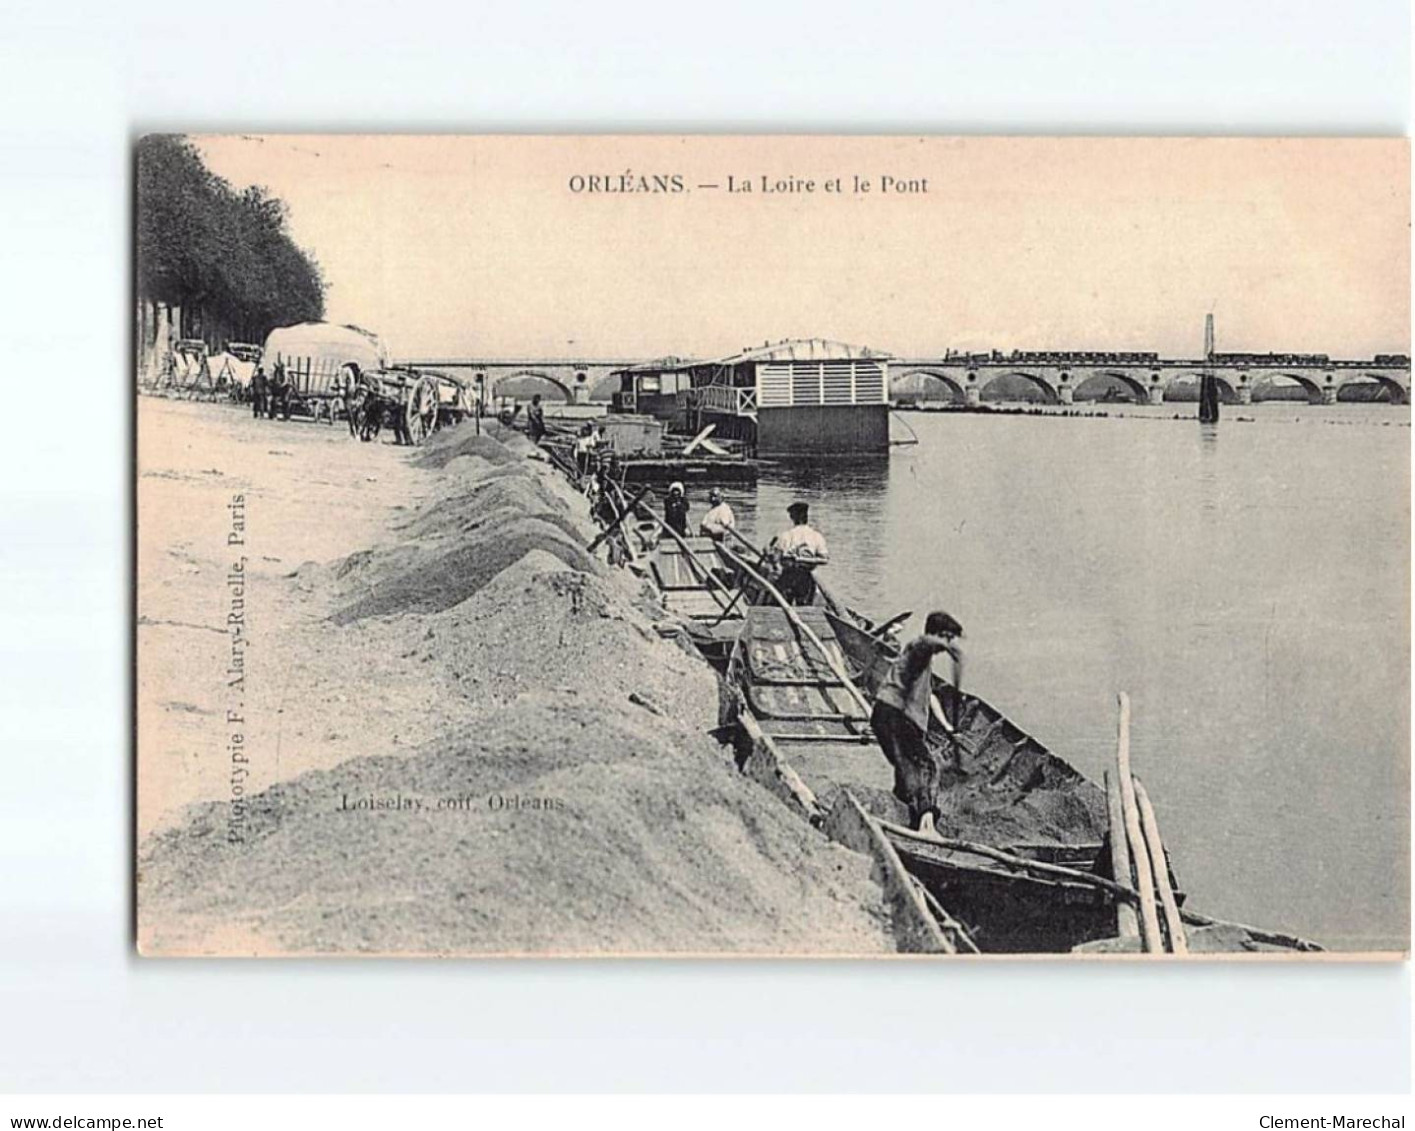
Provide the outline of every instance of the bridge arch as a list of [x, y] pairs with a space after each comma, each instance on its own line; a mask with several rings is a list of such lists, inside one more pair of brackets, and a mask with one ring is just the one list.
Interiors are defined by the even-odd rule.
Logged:
[[1319, 403], [1322, 396], [1322, 387], [1309, 376], [1288, 370], [1271, 370], [1252, 374], [1250, 385], [1255, 389], [1254, 399], [1258, 399], [1255, 392], [1260, 388], [1271, 388], [1278, 379], [1285, 379], [1295, 382], [1306, 391], [1309, 403]]
[[1060, 402], [1060, 397], [1055, 387], [1044, 377], [1036, 373], [1023, 370], [1009, 369], [1000, 369], [983, 376], [979, 375], [978, 388], [980, 398], [986, 389], [1000, 379], [1007, 378], [1019, 378], [1029, 383], [1041, 392], [1046, 403], [1055, 404]]
[[1360, 370], [1362, 371], [1345, 371], [1339, 376], [1334, 378], [1335, 395], [1339, 398], [1341, 390], [1350, 386], [1377, 384], [1389, 391], [1391, 404], [1407, 404], [1410, 398], [1406, 386], [1397, 379], [1384, 372]]
[[[1193, 399], [1197, 401], [1201, 379], [1205, 374], [1197, 370], [1192, 372], [1184, 371], [1173, 373], [1167, 380], [1164, 386], [1167, 400], [1169, 391], [1177, 385], [1193, 386]], [[1219, 388], [1220, 403], [1231, 404], [1238, 403], [1237, 387], [1229, 377], [1219, 373], [1212, 373]]]
[[948, 389], [953, 400], [960, 404], [965, 402], [964, 386], [952, 375], [936, 369], [914, 367], [890, 373], [889, 378], [891, 394], [893, 394], [896, 383], [901, 383], [911, 377], [930, 377], [942, 382]]
[[488, 398], [494, 397], [507, 382], [520, 379], [533, 379], [545, 382], [557, 388], [563, 396], [566, 404], [574, 402], [574, 392], [572, 387], [553, 374], [541, 370], [524, 369], [514, 370], [487, 376], [486, 385]]
[[1071, 382], [1073, 390], [1073, 397], [1077, 399], [1086, 399], [1082, 394], [1082, 390], [1094, 382], [1103, 381], [1118, 381], [1131, 393], [1134, 403], [1143, 404], [1148, 402], [1149, 395], [1147, 387], [1143, 381], [1128, 372], [1113, 370], [1083, 370], [1078, 373], [1071, 374]]

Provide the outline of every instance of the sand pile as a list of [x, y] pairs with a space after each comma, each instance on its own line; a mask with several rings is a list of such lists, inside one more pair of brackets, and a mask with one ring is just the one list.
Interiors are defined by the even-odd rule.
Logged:
[[[996, 724], [983, 711], [969, 711], [960, 730], [962, 753], [961, 770], [950, 743], [936, 727], [930, 733], [930, 742], [944, 764], [937, 799], [940, 831], [948, 835], [995, 845], [1042, 843], [1063, 844], [1100, 844], [1107, 829], [1106, 802], [1101, 789], [1007, 723]], [[885, 787], [850, 778], [847, 770], [842, 781], [874, 814], [900, 824], [909, 824], [907, 808]], [[820, 790], [819, 797], [826, 809], [832, 804], [839, 785], [827, 785]]]
[[961, 719], [962, 757], [961, 772], [955, 765], [950, 747], [941, 744], [946, 766], [939, 798], [943, 826], [959, 836], [996, 844], [1038, 842], [1061, 843], [1100, 843], [1107, 828], [1106, 802], [1101, 789], [1008, 723], [992, 720], [985, 711], [974, 709]]
[[579, 530], [570, 519], [567, 506], [527, 474], [489, 475], [455, 494], [443, 498], [424, 508], [402, 528], [405, 535], [416, 539], [461, 536], [475, 531], [509, 509], [524, 517], [538, 517], [559, 526], [573, 539], [579, 540]]
[[569, 566], [588, 572], [598, 572], [601, 566], [561, 528], [540, 518], [517, 518], [512, 521], [478, 529], [445, 548], [433, 548], [404, 567], [395, 560], [397, 552], [375, 556], [360, 574], [369, 591], [334, 614], [333, 622], [342, 625], [368, 617], [400, 613], [427, 613], [449, 609], [476, 593], [499, 572], [533, 550], [545, 550]]
[[617, 707], [633, 703], [647, 725], [662, 727], [666, 719], [699, 733], [714, 729], [717, 723], [718, 681], [706, 664], [653, 632], [623, 589], [606, 579], [572, 570], [553, 555], [537, 549], [504, 570], [467, 601], [418, 623], [426, 626], [413, 642], [408, 660], [448, 672], [468, 711], [481, 712], [510, 702], [531, 690], [546, 688], [566, 702], [594, 702]]
[[[547, 487], [548, 469], [538, 473], [494, 438], [458, 429], [434, 435], [433, 461], [447, 457], [447, 465], [459, 470], [443, 484], [445, 493], [408, 518], [398, 531], [407, 540], [390, 547], [356, 553], [334, 568], [339, 587], [334, 623], [344, 625], [370, 617], [401, 613], [434, 613], [451, 608], [472, 596], [500, 572], [532, 551], [547, 552], [568, 567], [594, 574], [602, 569], [585, 549], [586, 518], [571, 515], [572, 502], [584, 508], [583, 498], [572, 492], [569, 498]], [[522, 438], [521, 445], [534, 451], [534, 446]]]
[[227, 843], [223, 805], [204, 805], [183, 825], [148, 841], [139, 860], [146, 920], [163, 926], [145, 933], [144, 948], [193, 953], [277, 948], [299, 953], [742, 952], [879, 953], [893, 948], [868, 859], [831, 845], [758, 787], [741, 777], [716, 745], [629, 705], [581, 704], [541, 690], [454, 733], [413, 757], [363, 757], [277, 785], [256, 797], [246, 844]]
[[458, 427], [438, 431], [420, 448], [414, 462], [422, 468], [440, 469], [459, 457], [468, 456], [478, 457], [496, 465], [508, 464], [523, 458], [523, 454], [514, 454], [505, 444], [489, 435], [476, 433], [474, 429]]
[[[459, 428], [434, 437], [419, 458], [450, 470], [437, 476], [438, 496], [402, 522], [399, 542], [297, 570], [292, 587], [336, 612], [310, 621], [328, 690], [305, 689], [312, 703], [329, 703], [341, 730], [370, 735], [353, 758], [284, 780], [254, 795], [241, 842], [228, 840], [228, 805], [195, 806], [184, 821], [144, 842], [140, 854], [144, 950], [172, 953], [420, 953], [595, 952], [872, 953], [894, 949], [885, 910], [867, 858], [836, 847], [734, 768], [730, 752], [715, 740], [718, 682], [706, 664], [655, 633], [627, 576], [607, 572], [584, 549], [584, 497], [560, 485], [521, 437], [506, 444]], [[418, 703], [421, 743], [411, 754], [375, 734], [405, 726], [388, 698]]]

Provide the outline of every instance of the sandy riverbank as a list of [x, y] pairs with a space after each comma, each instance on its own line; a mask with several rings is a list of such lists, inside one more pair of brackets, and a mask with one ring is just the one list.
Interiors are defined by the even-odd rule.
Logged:
[[654, 631], [652, 599], [627, 572], [608, 569], [585, 552], [591, 529], [582, 500], [513, 433], [504, 444], [457, 429], [415, 453], [386, 444], [360, 444], [329, 426], [259, 421], [229, 407], [141, 399], [139, 406], [139, 936], [143, 953], [871, 953], [894, 949], [868, 860], [831, 844], [733, 769], [729, 754], [709, 733], [717, 721], [716, 678], [700, 660]]

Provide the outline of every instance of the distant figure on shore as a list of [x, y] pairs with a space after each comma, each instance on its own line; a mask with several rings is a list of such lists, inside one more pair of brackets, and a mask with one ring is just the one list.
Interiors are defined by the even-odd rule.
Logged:
[[670, 487], [668, 496], [665, 502], [665, 520], [668, 526], [681, 536], [686, 537], [688, 533], [689, 506], [684, 486], [681, 482], [674, 482]]
[[793, 525], [775, 537], [767, 548], [767, 556], [776, 566], [779, 572], [777, 587], [789, 603], [796, 606], [808, 606], [814, 603], [816, 592], [814, 570], [830, 561], [825, 538], [810, 525], [808, 504], [796, 501], [787, 508]]
[[580, 477], [586, 476], [590, 468], [590, 459], [593, 442], [592, 425], [586, 424], [581, 427], [575, 441], [574, 449], [577, 471]]
[[282, 360], [277, 360], [268, 389], [268, 419], [274, 419], [278, 411], [282, 413], [284, 419], [289, 419], [290, 411], [289, 403], [290, 387], [285, 367]]
[[252, 376], [250, 387], [254, 418], [260, 418], [266, 409], [267, 389], [267, 379], [262, 366], [258, 363]]
[[929, 748], [926, 738], [931, 714], [952, 734], [953, 726], [944, 716], [932, 691], [932, 659], [940, 653], [947, 653], [953, 659], [953, 685], [961, 687], [963, 654], [958, 641], [963, 635], [963, 628], [951, 615], [938, 610], [927, 615], [923, 634], [907, 643], [881, 682], [870, 723], [894, 772], [893, 795], [908, 807], [910, 825], [929, 835], [935, 832], [937, 796], [942, 770], [939, 757]]
[[546, 432], [541, 394], [537, 393], [533, 395], [527, 414], [527, 429], [529, 438], [538, 445]]
[[699, 533], [715, 540], [721, 540], [727, 537], [729, 532], [735, 528], [735, 516], [729, 504], [724, 501], [721, 491], [717, 488], [711, 488], [709, 495], [710, 509], [706, 512], [699, 525]]

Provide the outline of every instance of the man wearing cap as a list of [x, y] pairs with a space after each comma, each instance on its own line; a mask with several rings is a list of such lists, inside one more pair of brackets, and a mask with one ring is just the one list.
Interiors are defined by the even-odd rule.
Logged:
[[715, 540], [720, 540], [727, 537], [729, 531], [735, 528], [735, 516], [729, 504], [724, 501], [721, 491], [717, 488], [711, 488], [709, 495], [710, 508], [699, 524], [699, 533]]
[[688, 536], [688, 523], [689, 507], [683, 484], [675, 481], [670, 487], [665, 506], [665, 521], [670, 528], [683, 537]]
[[807, 503], [797, 501], [787, 508], [793, 525], [775, 537], [768, 548], [768, 557], [777, 563], [780, 569], [777, 587], [789, 603], [796, 606], [809, 606], [815, 601], [816, 587], [813, 572], [817, 567], [828, 563], [829, 557], [825, 540], [819, 532], [809, 525], [809, 512]]
[[946, 612], [936, 611], [928, 614], [923, 634], [907, 643], [880, 683], [870, 722], [886, 758], [894, 769], [893, 795], [907, 806], [911, 825], [926, 833], [933, 833], [942, 768], [940, 758], [930, 749], [926, 737], [932, 715], [951, 733], [952, 728], [932, 692], [932, 657], [945, 652], [953, 659], [953, 686], [961, 687], [962, 670], [961, 625]]

